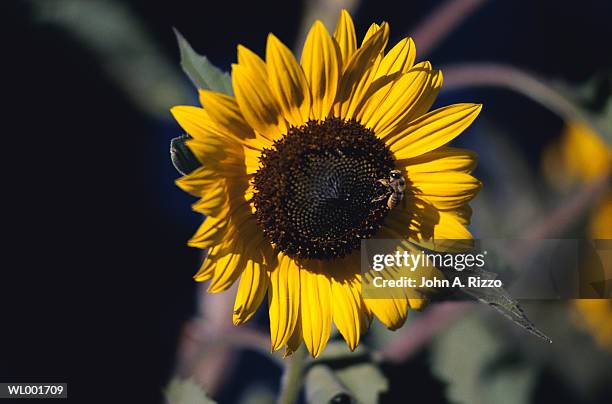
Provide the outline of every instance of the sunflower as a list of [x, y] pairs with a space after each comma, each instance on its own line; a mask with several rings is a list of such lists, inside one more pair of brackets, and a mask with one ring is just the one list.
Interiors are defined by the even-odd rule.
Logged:
[[[543, 157], [543, 168], [545, 177], [556, 187], [562, 189], [567, 189], [578, 183], [588, 184], [603, 178], [612, 171], [612, 149], [586, 123], [578, 121], [568, 121], [562, 133], [560, 141], [547, 149]], [[612, 349], [612, 299], [579, 299], [574, 301], [575, 311], [575, 319], [578, 325], [587, 330], [600, 345], [608, 349]], [[594, 206], [590, 216], [587, 231], [589, 237], [593, 239], [612, 239], [612, 188], [610, 188]], [[589, 286], [591, 281], [602, 281], [600, 264], [586, 261], [581, 264], [581, 278]], [[603, 279], [609, 279], [612, 274], [604, 273]]]
[[[296, 350], [303, 340], [312, 357], [318, 356], [327, 343], [333, 323], [353, 351], [375, 315], [391, 330], [403, 325], [409, 308], [420, 309], [426, 302], [417, 293], [400, 298], [366, 299], [362, 296], [359, 252], [361, 239], [380, 237], [437, 247], [436, 240], [473, 238], [467, 229], [471, 213], [467, 205], [482, 185], [470, 174], [476, 163], [475, 153], [445, 145], [467, 128], [480, 112], [481, 104], [456, 104], [428, 112], [442, 84], [442, 74], [427, 62], [415, 63], [415, 44], [407, 37], [385, 52], [389, 34], [388, 23], [372, 24], [358, 47], [353, 21], [347, 11], [342, 11], [332, 36], [319, 20], [310, 28], [299, 64], [287, 47], [272, 33], [267, 38], [265, 61], [244, 46], [237, 46], [237, 63], [231, 66], [234, 96], [203, 90], [199, 92], [201, 107], [177, 106], [170, 110], [180, 125], [192, 138], [187, 144], [203, 166], [176, 181], [183, 190], [200, 198], [192, 207], [207, 217], [188, 244], [209, 252], [195, 278], [198, 282], [210, 280], [209, 293], [222, 292], [238, 281], [232, 321], [238, 326], [251, 318], [267, 294], [272, 351], [285, 346], [287, 354]], [[391, 170], [400, 170], [408, 183], [401, 206], [389, 210], [386, 200], [377, 198], [385, 190], [378, 179], [389, 178]], [[441, 243], [438, 248], [455, 248]]]

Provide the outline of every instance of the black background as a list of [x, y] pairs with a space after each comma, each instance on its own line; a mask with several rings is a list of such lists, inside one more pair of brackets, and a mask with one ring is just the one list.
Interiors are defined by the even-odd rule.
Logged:
[[[38, 24], [33, 20], [28, 2], [2, 1], [1, 11], [2, 96], [2, 274], [0, 300], [0, 380], [69, 382], [69, 394], [74, 402], [156, 402], [172, 371], [175, 346], [180, 325], [195, 311], [195, 285], [191, 278], [198, 263], [198, 253], [184, 244], [198, 223], [196, 214], [179, 221], [166, 200], [178, 200], [178, 209], [187, 211], [190, 200], [171, 184], [175, 174], [165, 153], [169, 139], [179, 133], [178, 125], [153, 120], [140, 112], [100, 67], [95, 54], [57, 27]], [[612, 66], [608, 39], [612, 37], [610, 2], [603, 1], [493, 1], [475, 14], [428, 58], [436, 65], [459, 60], [493, 60], [513, 63], [544, 75], [577, 82]], [[236, 44], [243, 43], [262, 55], [267, 33], [271, 31], [291, 45], [298, 29], [301, 12], [300, 2], [262, 1], [252, 2], [160, 1], [124, 1], [143, 20], [165, 54], [178, 63], [178, 54], [171, 27], [178, 27], [195, 48], [226, 69], [234, 61]], [[536, 133], [554, 133], [561, 123], [546, 111], [521, 97], [504, 92], [478, 91], [470, 93], [471, 99], [486, 102], [489, 119], [503, 121], [516, 136], [513, 141], [534, 157], [550, 138]], [[439, 2], [410, 2], [366, 1], [354, 16], [360, 34], [373, 21], [388, 20], [391, 25], [393, 43], [411, 28]], [[423, 376], [417, 381], [431, 387], [430, 402], [443, 396], [437, 383]], [[406, 369], [391, 369], [391, 380], [400, 383]]]

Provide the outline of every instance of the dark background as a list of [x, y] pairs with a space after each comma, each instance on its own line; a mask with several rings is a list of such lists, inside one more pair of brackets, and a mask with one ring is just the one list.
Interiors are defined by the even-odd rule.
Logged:
[[[188, 213], [191, 200], [172, 184], [176, 177], [167, 154], [169, 139], [179, 134], [179, 127], [170, 120], [155, 120], [139, 111], [101, 68], [95, 54], [60, 28], [35, 22], [29, 2], [3, 1], [0, 7], [2, 55], [2, 246], [0, 381], [69, 382], [69, 396], [76, 402], [156, 402], [171, 373], [179, 328], [195, 311], [195, 283], [191, 280], [199, 261], [198, 253], [184, 244], [198, 224], [198, 215]], [[456, 61], [492, 60], [512, 63], [544, 75], [578, 83], [611, 67], [612, 2], [584, 1], [490, 1], [428, 56], [435, 66]], [[164, 53], [178, 64], [178, 51], [171, 28], [177, 26], [194, 47], [224, 69], [235, 60], [235, 46], [240, 42], [263, 55], [266, 35], [271, 30], [288, 44], [293, 44], [301, 16], [301, 3], [283, 1], [231, 2], [131, 0], [123, 2], [142, 19]], [[468, 99], [485, 103], [488, 119], [505, 121], [515, 143], [531, 156], [533, 163], [562, 122], [525, 98], [502, 91], [469, 91]], [[372, 21], [390, 21], [393, 44], [440, 2], [436, 1], [406, 2], [366, 0], [353, 16], [361, 36]], [[423, 357], [408, 369], [388, 369], [393, 384], [420, 374], [414, 382], [429, 388], [428, 402], [442, 400], [441, 385], [428, 374]], [[252, 371], [247, 364], [232, 384], [232, 391], [244, 387], [243, 379]], [[224, 392], [226, 399], [236, 398], [235, 391]]]

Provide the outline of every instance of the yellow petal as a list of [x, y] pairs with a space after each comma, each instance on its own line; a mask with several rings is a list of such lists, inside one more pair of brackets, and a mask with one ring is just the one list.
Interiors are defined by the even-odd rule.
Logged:
[[199, 92], [200, 101], [205, 110], [216, 125], [225, 133], [231, 136], [236, 140], [240, 142], [244, 139], [249, 138], [254, 136], [253, 131], [243, 117], [236, 99], [227, 95], [206, 90], [200, 89]]
[[199, 162], [210, 167], [214, 166], [218, 166], [220, 162], [227, 161], [228, 156], [233, 155], [236, 150], [225, 141], [219, 137], [212, 137], [212, 136], [205, 139], [187, 139], [186, 144], [193, 153]]
[[228, 221], [227, 217], [207, 217], [202, 224], [188, 242], [189, 246], [203, 249], [211, 247], [216, 244], [218, 244], [222, 241]]
[[251, 127], [267, 138], [272, 141], [281, 137], [286, 130], [286, 124], [284, 120], [281, 116], [280, 110], [269, 88], [267, 80], [260, 75], [257, 69], [253, 68], [248, 65], [234, 64], [232, 67], [232, 77], [233, 89], [242, 114]]
[[341, 58], [340, 62], [342, 66], [346, 66], [349, 60], [355, 52], [357, 48], [357, 44], [354, 24], [352, 19], [347, 10], [343, 9], [340, 13], [334, 33], [334, 38], [338, 45]]
[[317, 120], [321, 120], [327, 117], [335, 99], [339, 78], [339, 63], [333, 41], [322, 22], [317, 20], [313, 25], [306, 39], [301, 59], [301, 64], [310, 87], [312, 95], [312, 113], [311, 117]]
[[255, 138], [251, 139], [246, 139], [243, 143], [244, 145], [249, 147], [253, 149], [261, 151], [267, 148], [271, 148], [273, 145], [273, 141], [271, 141], [257, 132], [255, 134]]
[[366, 32], [362, 41], [361, 46], [362, 46], [380, 29], [380, 25], [379, 25], [376, 23], [372, 23]]
[[331, 330], [332, 312], [332, 300], [330, 280], [324, 275], [320, 273], [315, 273], [305, 268], [301, 268], [300, 276], [301, 290], [301, 320], [303, 337], [306, 347], [313, 357], [317, 357], [325, 346], [329, 338]]
[[206, 139], [212, 135], [215, 131], [214, 126], [205, 111], [201, 108], [190, 106], [174, 106], [170, 111], [181, 127], [194, 138]]
[[384, 76], [389, 76], [398, 73], [404, 73], [408, 71], [413, 67], [416, 56], [416, 48], [412, 38], [404, 38], [395, 45], [384, 57], [377, 71], [375, 78], [375, 80]]
[[428, 298], [410, 298], [408, 301], [410, 309], [418, 311], [420, 311], [426, 306], [428, 302]]
[[344, 338], [348, 346], [351, 351], [355, 349], [359, 342], [361, 330], [362, 310], [360, 296], [352, 290], [356, 287], [352, 279], [342, 280], [331, 278], [332, 293], [333, 299], [333, 320], [340, 333]]
[[252, 70], [253, 74], [261, 81], [267, 81], [268, 76], [267, 73], [267, 69], [264, 61], [256, 54], [249, 49], [241, 45], [238, 45], [237, 50], [238, 65], [244, 66]]
[[612, 190], [609, 190], [606, 196], [604, 196], [600, 202], [595, 206], [590, 218], [588, 228], [590, 237], [597, 239], [612, 239]]
[[176, 106], [171, 109], [171, 112], [177, 121], [185, 131], [193, 137], [186, 143], [194, 153], [200, 162], [208, 164], [218, 162], [230, 155], [237, 156], [240, 152], [239, 140], [236, 136], [237, 131], [231, 131], [221, 128], [211, 117], [208, 112], [201, 108], [189, 106]]
[[398, 137], [387, 143], [397, 159], [405, 159], [419, 156], [446, 144], [460, 134], [470, 125], [480, 112], [482, 106], [479, 104], [456, 104], [435, 110], [413, 121], [407, 125]]
[[440, 211], [440, 219], [434, 229], [434, 240], [436, 240], [438, 245], [445, 241], [449, 242], [452, 246], [452, 241], [466, 241], [472, 239], [472, 235], [466, 226], [465, 218], [453, 210], [449, 211]]
[[600, 179], [605, 175], [609, 173], [612, 167], [612, 148], [605, 142], [604, 138], [597, 133], [587, 124], [581, 121], [568, 121], [561, 135], [561, 140], [558, 146], [559, 150], [559, 156], [563, 165], [558, 171], [563, 171], [564, 181], [571, 185], [578, 181], [588, 183]]
[[408, 300], [405, 298], [396, 298], [398, 299], [390, 298], [386, 299], [382, 298], [373, 298], [371, 299], [364, 299], [365, 303], [378, 319], [388, 328], [392, 330], [396, 330], [404, 324], [406, 320], [408, 312]]
[[389, 143], [403, 136], [403, 132], [406, 126], [419, 117], [427, 113], [433, 104], [442, 85], [443, 79], [441, 70], [432, 70], [429, 75], [429, 79], [416, 99], [409, 109], [406, 110], [399, 119], [393, 122], [393, 124], [381, 129], [377, 133], [378, 136], [384, 139]]
[[[203, 214], [210, 217], [227, 217], [233, 221], [236, 215], [241, 212], [246, 203], [244, 199], [244, 194], [241, 194], [233, 185], [229, 185], [229, 189], [226, 185], [225, 192], [226, 194], [222, 205], [219, 205], [210, 198], [216, 193], [212, 192], [205, 192], [203, 197], [192, 205], [192, 209], [196, 212]], [[232, 215], [228, 214], [232, 211]]]
[[357, 119], [368, 127], [367, 123], [378, 108], [384, 101], [394, 85], [401, 77], [406, 72], [412, 67], [415, 57], [415, 49], [413, 41], [409, 38], [405, 38], [393, 47], [389, 53], [383, 57], [373, 73], [373, 77], [365, 95], [363, 96], [362, 103], [358, 108]]
[[382, 61], [382, 52], [388, 40], [389, 29], [387, 23], [383, 23], [380, 29], [375, 33], [366, 42], [351, 58], [348, 63], [342, 76], [334, 107], [335, 115], [342, 118], [351, 118], [361, 104], [363, 97], [366, 93], [369, 86], [373, 79], [377, 69], [377, 65]]
[[396, 209], [389, 213], [385, 225], [420, 246], [434, 251], [457, 252], [464, 252], [474, 247], [471, 233], [467, 230], [472, 210], [466, 205], [454, 210], [443, 211], [436, 209], [423, 209], [413, 205], [404, 210]]
[[225, 166], [223, 172], [228, 168], [235, 169], [234, 165], [238, 163], [242, 158], [242, 148], [234, 135], [224, 133], [215, 123], [210, 117], [206, 111], [201, 108], [186, 106], [177, 106], [171, 110], [175, 118], [185, 131], [193, 137], [186, 142], [187, 145], [201, 163], [208, 166], [218, 166], [222, 163]]
[[209, 256], [213, 256], [220, 249], [221, 245], [216, 245], [209, 249], [207, 256], [203, 261], [201, 266], [198, 271], [194, 276], [194, 280], [198, 282], [202, 282], [207, 280], [211, 278], [214, 274], [215, 265], [215, 261], [207, 259]]
[[[223, 151], [225, 143], [222, 138], [218, 135], [218, 131], [213, 122], [210, 118], [206, 111], [201, 108], [190, 106], [176, 106], [171, 109], [171, 113], [182, 128], [184, 130], [195, 139], [205, 144], [210, 144], [211, 147], [219, 147], [218, 153]], [[206, 151], [212, 153], [216, 151], [212, 148]]]
[[268, 80], [272, 93], [275, 97], [285, 118], [289, 124], [298, 127], [302, 125], [308, 121], [310, 115], [311, 105], [311, 98], [310, 91], [307, 80], [302, 69], [295, 59], [290, 50], [273, 34], [269, 34], [266, 49], [266, 63], [268, 74]]
[[209, 186], [213, 183], [219, 182], [224, 178], [215, 170], [211, 168], [202, 166], [198, 168], [189, 174], [182, 177], [176, 180], [176, 183], [182, 190], [195, 196], [201, 196], [202, 190], [207, 191]]
[[243, 324], [253, 316], [260, 305], [266, 293], [268, 286], [268, 279], [265, 268], [263, 266], [261, 261], [255, 257], [248, 257], [246, 266], [240, 278], [235, 301], [233, 315], [233, 324], [238, 325]]
[[210, 293], [217, 293], [225, 290], [231, 286], [239, 277], [245, 266], [245, 252], [243, 242], [236, 242], [232, 241], [226, 242], [220, 250], [218, 255], [208, 257], [207, 259], [211, 259], [215, 261], [215, 271], [211, 282], [207, 290]]
[[[418, 254], [422, 251], [418, 247], [407, 240], [404, 239], [403, 232], [399, 233], [389, 226], [386, 226], [381, 229], [381, 238], [394, 239], [399, 242], [398, 249], [399, 252], [408, 251], [413, 254]], [[408, 304], [411, 309], [420, 310], [425, 307], [429, 299], [418, 290], [414, 289], [405, 289], [403, 290], [408, 299]], [[416, 268], [412, 275], [415, 279], [424, 276], [431, 280], [433, 277], [444, 278], [443, 274], [436, 268], [424, 266], [421, 266]]]
[[289, 338], [287, 342], [285, 351], [283, 357], [285, 358], [291, 355], [298, 349], [301, 344], [302, 339], [302, 335], [301, 320], [299, 319], [292, 334]]
[[279, 262], [277, 268], [268, 272], [269, 280], [268, 298], [271, 342], [271, 347], [272, 351], [278, 350], [282, 346], [287, 343], [295, 328], [298, 320], [300, 296], [300, 271], [294, 260], [283, 254], [279, 254]]
[[386, 86], [379, 89], [364, 106], [362, 121], [366, 126], [372, 128], [379, 137], [383, 137], [383, 130], [401, 120], [413, 107], [426, 89], [427, 84], [430, 80], [431, 70], [431, 64], [428, 62], [422, 62], [415, 66], [408, 72], [404, 74], [389, 87]]
[[235, 202], [228, 203], [223, 217], [227, 217], [228, 221], [226, 228], [224, 229], [225, 233], [224, 240], [236, 239], [247, 240], [253, 243], [259, 242], [262, 238], [259, 227], [258, 227], [246, 201], [240, 201], [243, 203]]
[[471, 173], [474, 169], [477, 163], [477, 155], [475, 152], [465, 149], [450, 147], [443, 147], [417, 157], [409, 159], [396, 160], [396, 166], [405, 168], [405, 171], [412, 173], [433, 173], [451, 171], [455, 171], [467, 173]]
[[261, 164], [259, 160], [262, 153], [261, 150], [257, 150], [250, 147], [244, 147], [244, 151], [246, 171], [247, 174], [253, 174], [257, 172], [261, 166]]
[[209, 184], [209, 186], [203, 187], [201, 198], [193, 207], [193, 209], [206, 215], [212, 217], [221, 217], [227, 212], [226, 208], [227, 200], [227, 190], [223, 181], [216, 181]]
[[442, 173], [409, 173], [409, 179], [411, 191], [415, 193], [418, 197], [431, 203], [437, 208], [445, 210], [458, 208], [475, 197], [481, 187], [481, 182], [469, 174], [458, 172], [444, 172]]
[[398, 133], [403, 129], [404, 125], [423, 115], [429, 111], [437, 96], [443, 83], [443, 76], [441, 70], [432, 70], [429, 81], [425, 89], [422, 94], [417, 100], [411, 109], [403, 116], [401, 121], [389, 133]]
[[236, 280], [245, 267], [248, 259], [258, 256], [261, 252], [261, 248], [254, 248], [262, 243], [263, 239], [259, 228], [248, 211], [238, 209], [238, 210], [230, 215], [230, 222], [223, 242], [219, 248], [209, 254], [207, 259], [214, 261], [215, 271], [210, 285], [207, 291], [214, 293], [225, 290], [231, 286]]

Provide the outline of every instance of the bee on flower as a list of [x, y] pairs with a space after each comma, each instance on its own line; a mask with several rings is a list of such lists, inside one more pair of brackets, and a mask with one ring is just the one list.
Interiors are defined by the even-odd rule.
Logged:
[[[415, 64], [415, 43], [408, 37], [386, 50], [389, 36], [389, 24], [372, 24], [359, 44], [349, 12], [342, 11], [332, 35], [319, 20], [314, 23], [306, 39], [300, 62], [276, 36], [269, 34], [264, 59], [243, 46], [238, 46], [237, 63], [231, 67], [234, 97], [202, 89], [199, 94], [202, 107], [182, 106], [172, 107], [172, 114], [191, 138], [185, 142], [202, 165], [177, 181], [178, 187], [200, 198], [192, 207], [207, 217], [188, 245], [208, 250], [208, 256], [194, 278], [198, 281], [210, 280], [209, 293], [222, 292], [238, 281], [233, 320], [237, 326], [249, 320], [267, 295], [272, 351], [285, 346], [288, 354], [296, 350], [303, 340], [310, 354], [316, 358], [327, 344], [333, 322], [353, 351], [375, 316], [391, 330], [402, 326], [410, 309], [421, 309], [427, 300], [409, 289], [402, 298], [366, 299], [362, 296], [359, 251], [362, 238], [389, 238], [405, 240], [405, 249], [437, 239], [472, 239], [467, 228], [472, 213], [467, 203], [474, 198], [482, 184], [470, 174], [476, 165], [475, 153], [446, 145], [474, 122], [482, 107], [477, 104], [456, 104], [429, 111], [442, 84], [442, 73], [426, 61]], [[393, 189], [394, 202], [371, 203], [380, 197], [381, 179], [399, 178], [404, 184]]]

